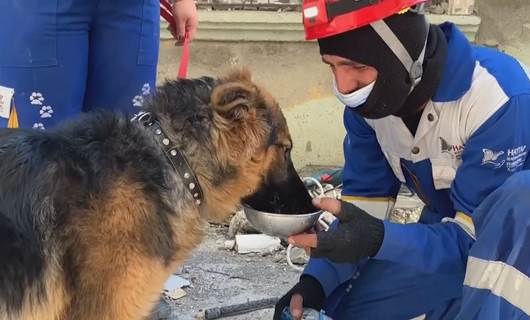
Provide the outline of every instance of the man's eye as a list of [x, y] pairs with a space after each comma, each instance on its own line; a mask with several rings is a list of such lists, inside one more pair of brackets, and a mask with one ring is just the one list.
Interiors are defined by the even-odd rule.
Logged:
[[365, 65], [356, 65], [351, 67], [355, 68], [353, 69], [360, 71], [365, 69], [368, 67]]

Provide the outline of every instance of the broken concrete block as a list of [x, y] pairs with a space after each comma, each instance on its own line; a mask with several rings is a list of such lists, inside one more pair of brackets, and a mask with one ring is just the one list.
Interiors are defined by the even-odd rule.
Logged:
[[238, 234], [236, 236], [235, 243], [236, 249], [239, 254], [254, 253], [274, 252], [274, 251], [282, 249], [281, 241], [279, 238], [266, 235], [262, 234]]

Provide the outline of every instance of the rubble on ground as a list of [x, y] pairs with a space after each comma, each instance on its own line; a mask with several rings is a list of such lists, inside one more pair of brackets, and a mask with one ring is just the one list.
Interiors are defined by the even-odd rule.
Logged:
[[[159, 304], [149, 319], [191, 320], [204, 315], [206, 310], [243, 304], [261, 300], [280, 297], [297, 282], [301, 272], [288, 265], [286, 257], [286, 240], [259, 234], [247, 220], [243, 211], [237, 211], [226, 224], [210, 224], [204, 241], [194, 253], [165, 285], [173, 290], [166, 289]], [[418, 220], [423, 204], [418, 198], [403, 188], [400, 192], [394, 209], [390, 217], [392, 221], [400, 223], [410, 223]], [[269, 308], [235, 316], [228, 318], [232, 320], [272, 319], [273, 309]], [[291, 252], [291, 261], [298, 267], [303, 267], [310, 259], [303, 249], [293, 248]]]

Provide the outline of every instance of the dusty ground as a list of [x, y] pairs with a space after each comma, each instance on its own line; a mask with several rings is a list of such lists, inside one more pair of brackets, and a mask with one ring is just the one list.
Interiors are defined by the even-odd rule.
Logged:
[[[286, 251], [282, 250], [265, 256], [253, 254], [240, 255], [233, 251], [224, 249], [224, 243], [228, 238], [228, 225], [209, 225], [207, 236], [204, 241], [179, 271], [174, 274], [190, 281], [192, 286], [184, 289], [188, 295], [177, 300], [170, 301], [172, 315], [165, 319], [171, 319], [186, 320], [193, 319], [201, 309], [231, 305], [264, 298], [279, 297], [291, 288], [296, 282], [300, 273], [289, 266], [286, 261]], [[421, 202], [416, 198], [403, 195], [398, 198], [393, 214], [392, 219], [398, 222], [409, 222], [416, 219], [421, 209]], [[222, 319], [240, 320], [261, 319], [272, 319], [273, 308], [271, 308]]]
[[[223, 249], [223, 245], [226, 238], [228, 227], [210, 225], [207, 238], [186, 263], [178, 275], [190, 281], [193, 287], [185, 288], [187, 296], [173, 302], [173, 308], [178, 316], [178, 320], [184, 320], [193, 319], [199, 310], [204, 308], [217, 307], [245, 302], [251, 300], [280, 296], [296, 283], [299, 273], [288, 266], [285, 259], [285, 251], [281, 251], [272, 255], [264, 256], [252, 254], [242, 255]], [[229, 318], [226, 319], [272, 319], [272, 309], [269, 309]]]

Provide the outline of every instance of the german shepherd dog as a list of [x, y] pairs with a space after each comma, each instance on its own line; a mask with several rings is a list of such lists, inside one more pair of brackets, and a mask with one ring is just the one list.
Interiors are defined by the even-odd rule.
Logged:
[[[1, 129], [0, 137], [0, 319], [141, 319], [147, 316], [159, 297], [166, 279], [200, 242], [207, 220], [224, 220], [246, 196], [255, 203], [269, 203], [263, 198], [272, 194], [289, 200], [290, 210], [311, 211], [310, 199], [291, 162], [290, 153], [292, 143], [286, 122], [277, 103], [270, 94], [253, 82], [248, 71], [238, 70], [216, 79], [207, 77], [165, 82], [145, 104], [142, 114], [132, 121], [122, 115], [102, 113], [85, 114], [54, 129], [46, 131], [14, 129]], [[271, 189], [270, 184], [280, 185]]]

